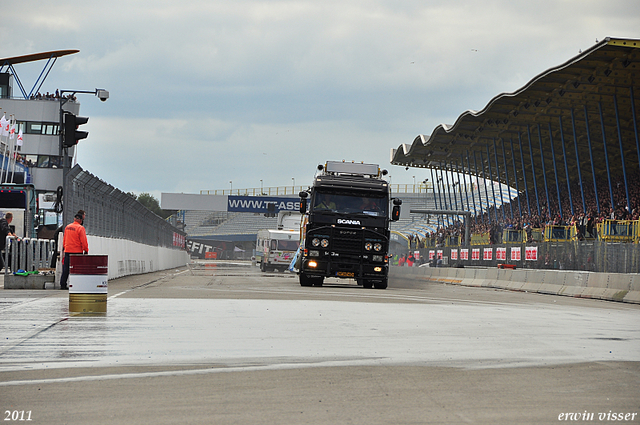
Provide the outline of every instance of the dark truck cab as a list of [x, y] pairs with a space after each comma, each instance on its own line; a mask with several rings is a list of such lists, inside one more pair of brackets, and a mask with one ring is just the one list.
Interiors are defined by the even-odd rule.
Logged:
[[368, 288], [386, 289], [388, 280], [390, 220], [399, 219], [401, 201], [395, 199], [391, 208], [391, 194], [388, 182], [381, 178], [387, 171], [382, 171], [374, 164], [335, 162], [330, 161], [324, 166], [320, 165], [312, 186], [309, 191], [300, 193], [301, 201], [302, 224], [300, 260], [297, 265], [301, 286], [321, 286], [325, 277], [335, 277], [349, 279], [355, 279], [358, 284]]

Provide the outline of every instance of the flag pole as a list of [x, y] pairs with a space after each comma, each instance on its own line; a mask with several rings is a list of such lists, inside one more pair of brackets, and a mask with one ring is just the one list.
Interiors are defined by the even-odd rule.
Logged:
[[[5, 182], [5, 170], [8, 170], [8, 166], [9, 166], [8, 162], [9, 158], [7, 155], [8, 139], [4, 143], [3, 149], [2, 170], [0, 170], [0, 180], [3, 185]], [[2, 138], [5, 134], [5, 126], [7, 122], [5, 113], [0, 120], [0, 143], [3, 143]], [[8, 178], [8, 173], [7, 176]]]
[[15, 168], [16, 168], [17, 156], [17, 150], [15, 144], [15, 126], [16, 122], [15, 117], [14, 117], [12, 126], [11, 124], [10, 126], [11, 130], [10, 129], [9, 139], [10, 141], [13, 160], [13, 166], [11, 170], [11, 177], [10, 181], [13, 183]]
[[[22, 129], [19, 129], [16, 141], [16, 146], [23, 146], [23, 134]], [[27, 184], [27, 180], [28, 168], [25, 163], [23, 169], [23, 183]]]

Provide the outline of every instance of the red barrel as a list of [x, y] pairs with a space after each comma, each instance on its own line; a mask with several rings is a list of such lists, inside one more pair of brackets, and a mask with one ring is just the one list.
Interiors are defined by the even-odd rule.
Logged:
[[108, 255], [92, 255], [70, 254], [69, 271], [69, 279], [68, 283], [69, 291], [69, 311], [76, 313], [106, 313], [106, 308], [108, 284]]

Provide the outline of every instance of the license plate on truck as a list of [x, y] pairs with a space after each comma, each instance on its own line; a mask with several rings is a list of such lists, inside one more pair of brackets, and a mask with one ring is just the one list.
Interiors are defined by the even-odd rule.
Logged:
[[340, 277], [349, 277], [353, 278], [355, 276], [354, 272], [337, 272], [337, 276]]

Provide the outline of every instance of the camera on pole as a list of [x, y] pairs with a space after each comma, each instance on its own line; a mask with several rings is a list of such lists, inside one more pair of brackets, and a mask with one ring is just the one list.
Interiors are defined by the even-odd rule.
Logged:
[[80, 117], [70, 112], [64, 112], [64, 121], [63, 144], [64, 147], [67, 148], [74, 146], [78, 143], [79, 140], [87, 138], [89, 132], [83, 131], [79, 131], [77, 130], [79, 126], [87, 123], [89, 119], [88, 117]]

